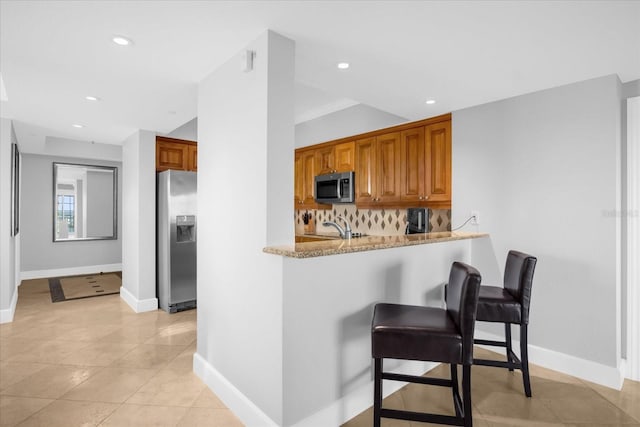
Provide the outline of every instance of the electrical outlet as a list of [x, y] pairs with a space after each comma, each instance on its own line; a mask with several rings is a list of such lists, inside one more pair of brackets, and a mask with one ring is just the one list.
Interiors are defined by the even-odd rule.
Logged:
[[471, 224], [474, 225], [479, 225], [480, 223], [480, 215], [479, 211], [471, 211], [470, 214], [471, 218], [472, 216]]

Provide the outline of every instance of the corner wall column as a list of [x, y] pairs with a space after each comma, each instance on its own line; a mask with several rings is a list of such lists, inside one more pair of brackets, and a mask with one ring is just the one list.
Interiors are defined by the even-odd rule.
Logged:
[[122, 285], [120, 295], [123, 300], [136, 312], [152, 311], [158, 309], [158, 301], [156, 297], [155, 235], [155, 133], [149, 131], [139, 130], [123, 142], [122, 153], [123, 211], [122, 230]]

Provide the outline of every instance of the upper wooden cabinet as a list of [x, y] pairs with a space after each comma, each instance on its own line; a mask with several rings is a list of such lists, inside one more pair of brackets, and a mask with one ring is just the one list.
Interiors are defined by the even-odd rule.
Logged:
[[355, 172], [356, 186], [356, 204], [366, 206], [393, 203], [400, 200], [401, 143], [399, 131], [355, 141], [356, 158], [356, 168]]
[[188, 170], [195, 171], [197, 171], [197, 145], [188, 145], [188, 159], [187, 157]]
[[318, 173], [317, 153], [315, 149], [302, 149], [295, 152], [294, 174], [295, 178], [294, 185], [294, 209], [315, 209], [319, 207], [328, 209], [329, 205], [320, 205], [316, 203], [314, 187], [315, 177]]
[[[426, 206], [434, 208], [450, 208], [451, 202], [451, 114], [441, 116], [396, 126], [296, 150], [296, 207], [314, 207], [311, 201], [313, 192], [313, 179], [314, 175], [355, 170], [355, 203], [360, 207], [373, 207], [396, 208], [415, 206]], [[311, 165], [312, 152], [315, 159], [315, 167]], [[298, 189], [305, 185], [311, 186], [304, 191]], [[299, 156], [306, 152], [304, 159]]]
[[402, 166], [401, 177], [402, 182], [401, 197], [402, 202], [411, 202], [417, 205], [429, 205], [435, 207], [449, 207], [451, 199], [451, 121], [444, 121], [421, 127], [406, 130], [402, 132]]
[[376, 137], [370, 137], [368, 138], [356, 141], [355, 146], [355, 162], [358, 166], [355, 172], [355, 200], [357, 204], [368, 203], [373, 202], [377, 192], [377, 180], [376, 176], [377, 168], [376, 166], [377, 162]]
[[296, 150], [294, 160], [294, 208], [298, 208], [302, 205], [304, 198], [304, 178], [303, 169], [302, 152]]
[[331, 145], [312, 150], [315, 152], [317, 171], [319, 175], [333, 173], [335, 170], [335, 146]]
[[343, 143], [323, 146], [315, 149], [317, 165], [317, 175], [353, 171], [355, 168], [355, 146], [353, 141]]
[[409, 202], [421, 202], [425, 200], [426, 191], [425, 172], [426, 161], [425, 154], [425, 149], [424, 126], [412, 129], [402, 131], [401, 136], [401, 200]]
[[197, 171], [197, 142], [158, 136], [156, 138], [156, 172], [159, 172], [170, 169], [174, 170]]
[[425, 141], [426, 163], [428, 167], [426, 177], [426, 195], [431, 202], [442, 202], [450, 204], [452, 191], [451, 185], [452, 163], [451, 155], [452, 147], [451, 120], [430, 125], [425, 127]]
[[347, 172], [355, 170], [355, 141], [350, 141], [344, 143], [336, 144], [334, 149], [335, 167], [334, 172]]

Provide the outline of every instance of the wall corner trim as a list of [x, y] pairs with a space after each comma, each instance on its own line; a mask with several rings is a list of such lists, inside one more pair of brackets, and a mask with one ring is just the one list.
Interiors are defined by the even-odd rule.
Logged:
[[158, 309], [158, 298], [152, 298], [144, 299], [140, 300], [137, 298], [122, 285], [120, 288], [120, 298], [124, 300], [131, 309], [137, 313], [143, 313], [147, 311], [154, 311]]
[[18, 299], [18, 293], [17, 288], [14, 291], [13, 296], [10, 303], [9, 308], [0, 310], [0, 324], [12, 322], [13, 321], [16, 308]]
[[[553, 370], [617, 390], [621, 390], [624, 381], [625, 373], [624, 363], [618, 360], [618, 366], [615, 367], [584, 359], [529, 344], [529, 359], [530, 363], [549, 369]], [[482, 339], [502, 341], [504, 338], [500, 336], [482, 331], [476, 330], [475, 339]], [[513, 340], [513, 350], [519, 358], [519, 341]], [[496, 351], [496, 347], [479, 345], [491, 351]]]
[[142, 300], [138, 300], [132, 293], [125, 288], [121, 286], [120, 289], [120, 298], [126, 302], [136, 313], [148, 312], [149, 311], [154, 311], [158, 309], [158, 298], [151, 298]]
[[246, 427], [277, 427], [278, 425], [230, 382], [217, 370], [196, 352], [193, 357], [193, 371], [224, 403], [242, 422]]

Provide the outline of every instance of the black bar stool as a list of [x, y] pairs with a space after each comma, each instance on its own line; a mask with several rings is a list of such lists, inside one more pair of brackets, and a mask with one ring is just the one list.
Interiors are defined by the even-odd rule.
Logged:
[[[507, 368], [511, 371], [519, 368], [522, 372], [525, 393], [527, 397], [531, 397], [531, 390], [528, 363], [528, 349], [527, 332], [533, 275], [537, 259], [530, 255], [511, 249], [507, 257], [504, 275], [504, 287], [482, 286], [480, 288], [476, 320], [481, 321], [505, 323], [505, 341], [497, 341], [476, 339], [473, 343], [484, 345], [506, 347], [507, 362], [501, 361], [478, 359], [473, 360], [473, 364], [487, 366]], [[521, 360], [512, 352], [511, 324], [520, 324], [520, 340]]]
[[[372, 356], [375, 362], [374, 395], [374, 427], [380, 427], [381, 417], [413, 421], [465, 426], [472, 426], [472, 416], [470, 370], [473, 360], [473, 335], [481, 277], [475, 268], [459, 262], [454, 262], [451, 268], [446, 301], [446, 309], [428, 307], [381, 303], [375, 306], [372, 324]], [[456, 416], [442, 415], [382, 408], [382, 383], [383, 379], [451, 387]], [[450, 364], [451, 380], [383, 372], [383, 358], [441, 362]], [[463, 398], [461, 399], [458, 388], [457, 364], [463, 365]]]

